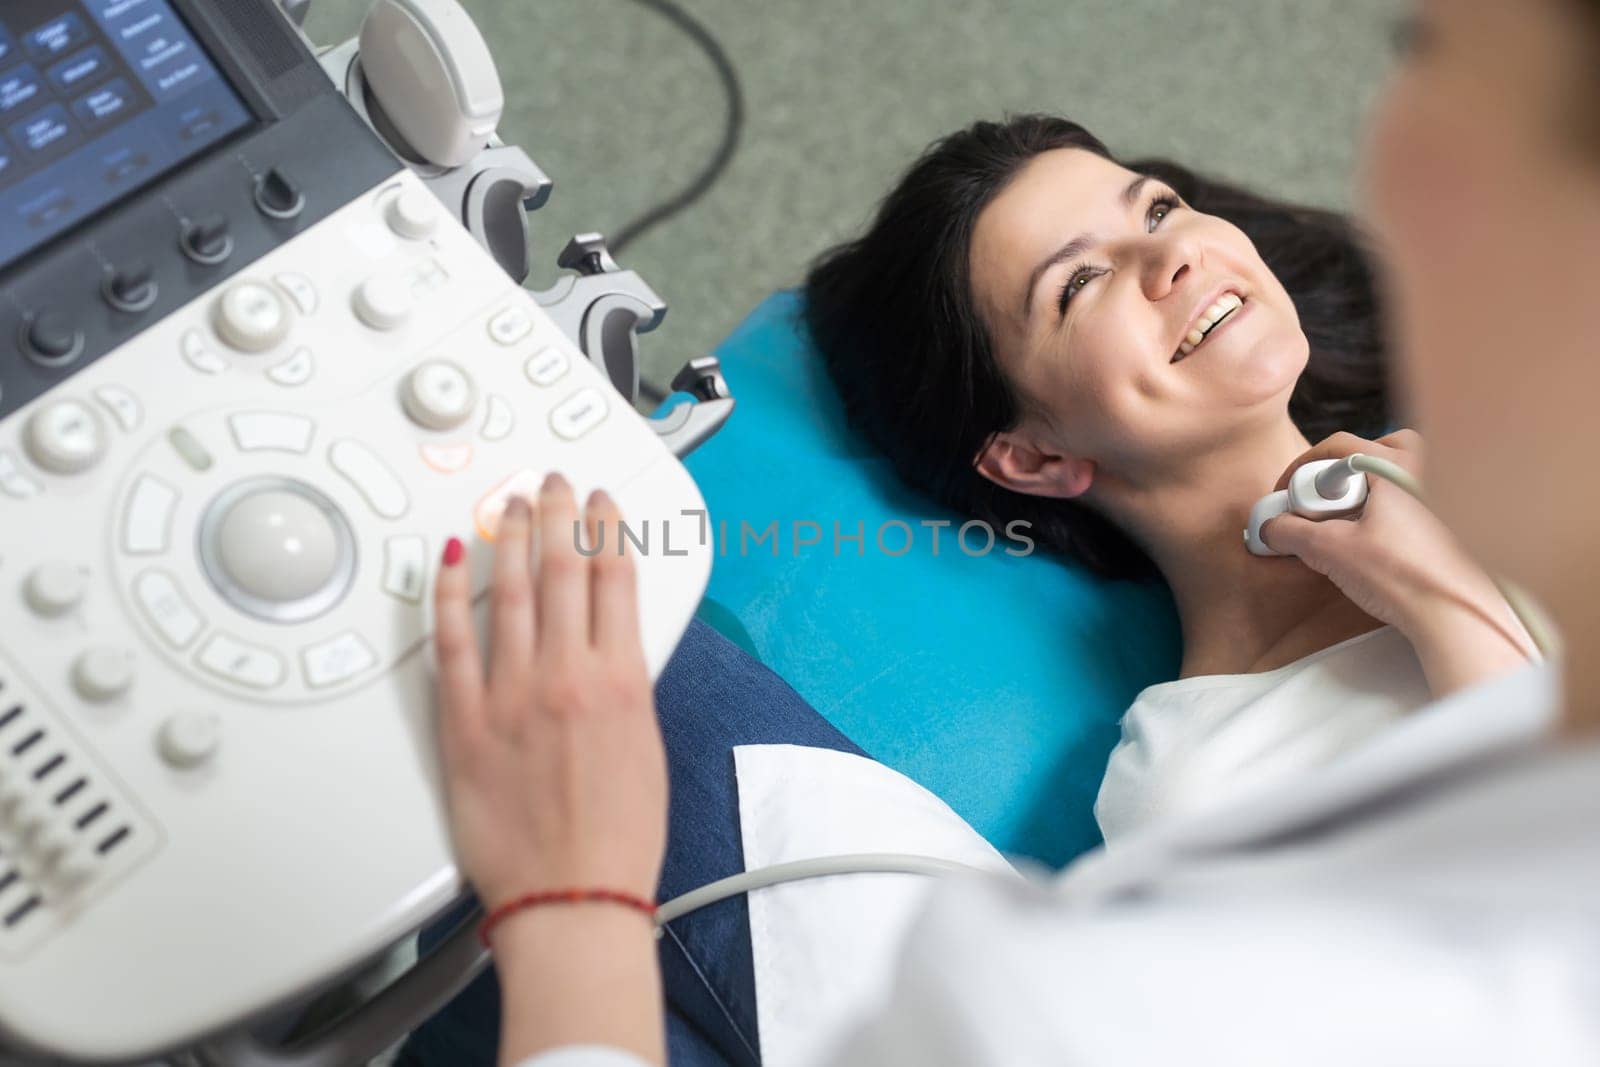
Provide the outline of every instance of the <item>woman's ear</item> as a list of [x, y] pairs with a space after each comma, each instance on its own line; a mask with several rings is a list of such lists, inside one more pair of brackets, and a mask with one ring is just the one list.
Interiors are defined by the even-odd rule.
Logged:
[[1087, 491], [1093, 481], [1096, 469], [1094, 461], [1041, 449], [1037, 443], [1008, 430], [995, 435], [978, 455], [975, 465], [981, 475], [1000, 486], [1026, 495], [1059, 498], [1075, 498]]

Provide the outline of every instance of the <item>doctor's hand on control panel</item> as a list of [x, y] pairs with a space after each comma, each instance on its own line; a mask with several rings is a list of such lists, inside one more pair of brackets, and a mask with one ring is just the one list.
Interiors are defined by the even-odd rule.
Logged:
[[[450, 823], [460, 867], [491, 915], [527, 894], [597, 890], [653, 902], [665, 848], [667, 811], [666, 762], [640, 636], [634, 560], [621, 551], [620, 512], [609, 496], [597, 490], [581, 510], [567, 481], [554, 473], [545, 480], [534, 503], [513, 496], [498, 523], [487, 633], [480, 638], [473, 623], [471, 583], [461, 541], [447, 543], [435, 589], [440, 751], [446, 781]], [[501, 1050], [509, 1063], [545, 1048], [605, 1035], [607, 1042], [662, 1062], [661, 1005], [653, 923], [646, 915], [602, 901], [517, 909], [494, 926], [493, 942], [502, 981], [526, 1009], [507, 1014]], [[579, 522], [587, 548], [578, 550]], [[486, 670], [480, 640], [489, 648]]]

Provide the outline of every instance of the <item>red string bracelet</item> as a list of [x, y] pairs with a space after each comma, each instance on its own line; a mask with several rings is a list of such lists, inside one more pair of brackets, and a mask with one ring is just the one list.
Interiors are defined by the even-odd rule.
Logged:
[[511, 915], [524, 909], [552, 903], [604, 902], [618, 904], [642, 912], [654, 922], [658, 913], [655, 903], [637, 895], [609, 889], [560, 889], [529, 893], [513, 899], [492, 910], [479, 925], [479, 938], [485, 948], [492, 948], [491, 935], [497, 925]]

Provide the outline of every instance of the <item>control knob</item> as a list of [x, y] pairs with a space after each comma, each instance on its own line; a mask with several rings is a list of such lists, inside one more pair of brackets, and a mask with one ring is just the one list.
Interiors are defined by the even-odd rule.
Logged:
[[180, 238], [181, 249], [193, 261], [206, 265], [219, 264], [228, 258], [234, 246], [227, 217], [217, 212], [185, 223]]
[[243, 281], [230, 286], [216, 304], [215, 327], [223, 341], [236, 349], [247, 352], [260, 352], [272, 348], [283, 340], [290, 330], [291, 320], [287, 305], [274, 288], [261, 282]]
[[359, 319], [371, 328], [382, 331], [393, 330], [404, 324], [411, 311], [412, 297], [409, 285], [397, 277], [378, 275], [367, 279], [358, 286], [352, 297], [353, 309]]
[[273, 218], [287, 220], [297, 216], [303, 211], [306, 201], [304, 195], [297, 185], [281, 170], [274, 168], [255, 180], [254, 195], [255, 203], [261, 212]]
[[403, 189], [389, 200], [385, 210], [386, 220], [393, 231], [403, 237], [415, 240], [424, 239], [433, 233], [437, 227], [441, 212], [439, 203], [429, 192], [415, 189]]
[[138, 261], [108, 270], [102, 288], [105, 300], [116, 309], [129, 313], [145, 310], [155, 302], [158, 290], [152, 267], [146, 262]]
[[44, 366], [55, 367], [71, 363], [82, 352], [84, 337], [76, 323], [64, 313], [52, 309], [25, 316], [22, 334], [22, 348], [33, 361]]
[[426, 429], [444, 431], [455, 429], [469, 418], [476, 404], [476, 387], [467, 372], [456, 364], [442, 360], [430, 360], [418, 366], [405, 380], [402, 390], [402, 406], [412, 421]]
[[87, 576], [81, 567], [62, 561], [51, 561], [39, 565], [29, 574], [24, 587], [25, 598], [31, 608], [40, 615], [51, 617], [62, 615], [76, 608], [82, 601], [87, 591]]
[[75, 474], [89, 470], [103, 458], [107, 449], [107, 435], [104, 423], [94, 409], [87, 404], [74, 399], [64, 399], [50, 403], [36, 411], [27, 422], [24, 433], [28, 455], [44, 470], [58, 474]]
[[122, 695], [132, 687], [136, 671], [133, 654], [127, 649], [118, 646], [104, 645], [94, 647], [81, 654], [74, 662], [72, 670], [72, 681], [75, 689], [84, 699], [98, 703], [110, 701]]

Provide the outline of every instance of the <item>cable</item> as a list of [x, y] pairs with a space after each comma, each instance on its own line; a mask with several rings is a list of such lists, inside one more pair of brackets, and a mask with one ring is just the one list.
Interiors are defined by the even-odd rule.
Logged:
[[[657, 908], [658, 927], [716, 902], [765, 887], [831, 875], [859, 873], [906, 873], [939, 876], [955, 873], [989, 873], [980, 868], [937, 858], [891, 853], [867, 853], [818, 858], [775, 865], [724, 878], [670, 900]], [[1318, 488], [1333, 499], [1343, 495], [1347, 481], [1358, 472], [1374, 475], [1392, 483], [1425, 504], [1420, 482], [1397, 463], [1356, 452], [1321, 473], [1317, 480]], [[1529, 597], [1511, 583], [1496, 579], [1496, 585], [1539, 649], [1546, 657], [1559, 654], [1560, 640]]]
[[[1561, 647], [1560, 638], [1529, 596], [1511, 582], [1491, 576], [1510, 607], [1529, 634], [1542, 655], [1548, 658], [1558, 655]], [[1401, 466], [1390, 461], [1360, 453], [1354, 453], [1338, 464], [1323, 472], [1324, 476], [1347, 466], [1348, 470], [1373, 474], [1396, 485], [1422, 503], [1426, 501], [1419, 481]]]
[[711, 62], [726, 98], [726, 112], [721, 139], [711, 158], [697, 175], [680, 191], [650, 207], [638, 216], [619, 227], [607, 243], [610, 253], [618, 254], [644, 234], [687, 208], [704, 196], [723, 175], [736, 152], [745, 121], [744, 95], [737, 71], [718, 40], [699, 22], [673, 0], [631, 0], [637, 4], [656, 12], [680, 30], [696, 44]]
[[952, 861], [922, 856], [887, 853], [864, 853], [820, 858], [783, 863], [727, 877], [681, 895], [661, 905], [657, 913], [657, 924], [662, 925], [716, 902], [758, 889], [780, 884], [839, 874], [880, 873], [903, 873], [940, 876], [956, 873], [989, 873], [980, 868]]

